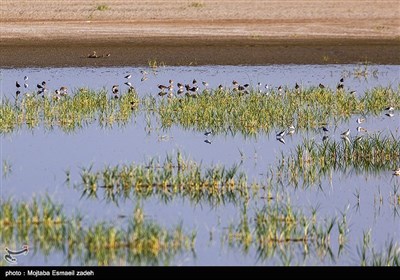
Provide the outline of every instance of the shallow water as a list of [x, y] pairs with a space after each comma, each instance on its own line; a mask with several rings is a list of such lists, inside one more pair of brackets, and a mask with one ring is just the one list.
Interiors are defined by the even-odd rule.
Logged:
[[[285, 137], [286, 145], [276, 140], [274, 131], [268, 135], [260, 134], [255, 137], [220, 135], [204, 136], [204, 132], [185, 130], [178, 126], [165, 130], [159, 127], [147, 134], [144, 117], [140, 114], [124, 127], [101, 128], [94, 124], [67, 134], [59, 129], [47, 130], [42, 127], [31, 129], [20, 129], [8, 134], [1, 135], [1, 159], [11, 164], [11, 171], [1, 176], [1, 199], [11, 198], [28, 201], [33, 196], [43, 196], [47, 193], [56, 202], [63, 204], [67, 216], [79, 212], [84, 215], [84, 223], [89, 224], [99, 221], [109, 221], [118, 227], [126, 225], [126, 219], [117, 219], [118, 215], [131, 215], [138, 200], [120, 201], [118, 205], [104, 200], [100, 194], [100, 200], [81, 198], [81, 191], [71, 186], [79, 181], [80, 168], [93, 164], [94, 170], [110, 165], [135, 162], [140, 163], [151, 157], [161, 157], [179, 151], [206, 166], [213, 164], [230, 166], [240, 163], [240, 170], [246, 173], [250, 181], [265, 179], [268, 169], [275, 164], [282, 152], [286, 154], [305, 139], [314, 139], [318, 142], [322, 141], [322, 132], [300, 131], [289, 137]], [[131, 82], [141, 96], [158, 94], [157, 84], [167, 84], [170, 78], [176, 82], [189, 83], [195, 78], [201, 86], [201, 81], [207, 81], [210, 88], [215, 88], [220, 84], [230, 87], [233, 79], [241, 84], [250, 83], [255, 89], [260, 81], [263, 92], [265, 83], [275, 88], [281, 85], [291, 87], [297, 82], [304, 87], [315, 86], [321, 83], [334, 89], [340, 78], [345, 76], [345, 90], [355, 90], [360, 96], [365, 91], [377, 86], [392, 86], [396, 88], [400, 81], [400, 66], [369, 65], [367, 77], [356, 77], [353, 72], [363, 66], [355, 65], [297, 66], [265, 66], [159, 67], [155, 73], [148, 69], [148, 79], [141, 83], [140, 68], [78, 68], [1, 70], [1, 97], [13, 98], [16, 79], [23, 85], [23, 76], [28, 75], [29, 90], [45, 79], [50, 90], [65, 86], [70, 89], [82, 87], [111, 90], [112, 85], [119, 84], [122, 90], [126, 73], [132, 73]], [[333, 172], [332, 179], [324, 178], [321, 185], [295, 189], [291, 185], [285, 189], [294, 207], [308, 213], [314, 208], [318, 208], [318, 218], [340, 217], [342, 212], [346, 212], [349, 226], [348, 240], [343, 251], [338, 256], [337, 228], [333, 230], [331, 243], [334, 259], [311, 256], [304, 260], [297, 249], [292, 264], [331, 265], [359, 265], [359, 259], [356, 248], [362, 244], [362, 233], [371, 230], [374, 245], [380, 251], [389, 240], [400, 241], [399, 228], [398, 205], [390, 200], [395, 187], [400, 185], [400, 177], [393, 177], [391, 170], [381, 171], [376, 174], [350, 172]], [[153, 197], [140, 202], [148, 218], [168, 228], [182, 221], [185, 230], [197, 229], [196, 256], [189, 252], [177, 256], [172, 264], [183, 265], [247, 265], [282, 264], [278, 257], [259, 260], [254, 247], [246, 253], [238, 247], [231, 247], [222, 240], [230, 223], [238, 224], [241, 214], [241, 205], [228, 204], [213, 206], [205, 201], [196, 205], [187, 199], [178, 197], [167, 203]], [[400, 139], [400, 115], [398, 109], [391, 119], [383, 114], [376, 116], [366, 116], [366, 121], [363, 125], [370, 133], [381, 132], [385, 135], [391, 134]], [[46, 258], [38, 249], [35, 256], [20, 257], [19, 265], [52, 265], [67, 264], [62, 253], [55, 251]], [[355, 136], [358, 116], [354, 115], [349, 121], [330, 128], [330, 138], [340, 142], [340, 133], [349, 128]], [[262, 199], [253, 199], [248, 202], [248, 217], [267, 202]], [[71, 185], [66, 183], [65, 170], [71, 171]], [[359, 193], [360, 201], [358, 204], [355, 193]], [[205, 139], [211, 140], [211, 144], [204, 143]], [[77, 259], [71, 264], [81, 264]], [[379, 195], [384, 199], [379, 202]]]

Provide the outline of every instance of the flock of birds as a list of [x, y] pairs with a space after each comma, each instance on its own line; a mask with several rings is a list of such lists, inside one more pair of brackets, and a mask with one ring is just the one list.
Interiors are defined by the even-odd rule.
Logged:
[[[193, 79], [192, 83], [185, 84], [178, 82], [176, 94], [179, 95], [185, 92], [185, 96], [196, 97], [199, 91], [199, 87], [196, 79]], [[171, 78], [168, 85], [158, 84], [157, 86], [160, 91], [157, 95], [162, 96], [166, 95], [170, 98], [174, 97], [174, 82]], [[283, 130], [276, 134], [276, 140], [284, 144], [285, 144], [285, 135], [293, 135], [297, 129], [291, 124], [287, 129]], [[239, 84], [235, 79], [232, 82], [233, 87], [231, 92], [237, 92], [245, 94], [249, 94], [249, 84]], [[68, 94], [68, 89], [66, 86], [62, 86], [54, 91], [54, 98], [57, 99]], [[46, 81], [36, 84], [37, 90], [37, 94], [43, 97], [45, 92], [48, 91]], [[128, 74], [123, 78], [127, 81], [124, 84], [129, 87], [129, 91], [133, 91], [134, 87], [130, 81], [132, 74]], [[350, 129], [348, 129], [340, 134], [341, 138], [351, 143], [349, 137], [351, 132]], [[119, 85], [113, 85], [111, 91], [115, 99], [119, 98]], [[385, 115], [389, 117], [394, 117], [394, 107], [390, 106], [384, 109], [386, 111]], [[329, 131], [326, 126], [322, 126], [321, 128], [324, 134], [322, 140], [325, 141], [330, 137], [328, 135]], [[22, 86], [17, 80], [16, 83], [16, 97], [20, 96]], [[206, 131], [204, 134], [207, 138], [203, 141], [208, 144], [212, 143], [208, 137], [213, 134], [212, 131]], [[344, 80], [342, 77], [336, 87], [338, 91], [344, 88]], [[148, 74], [144, 69], [139, 72], [142, 74], [141, 81], [147, 80]], [[29, 87], [28, 82], [28, 76], [24, 76], [23, 88], [27, 89]], [[358, 126], [356, 132], [363, 133], [368, 131], [364, 127]], [[267, 84], [266, 83], [264, 93], [269, 94], [269, 90], [273, 87]], [[357, 118], [356, 123], [359, 125], [365, 122], [365, 118]], [[257, 92], [262, 93], [262, 83], [257, 83]], [[400, 168], [393, 170], [393, 175], [400, 176]], [[202, 85], [204, 86], [204, 90], [208, 90], [208, 82], [202, 80]], [[282, 94], [284, 90], [282, 86], [278, 86], [277, 89], [278, 94]], [[296, 92], [300, 92], [300, 85], [296, 82], [295, 87]], [[319, 88], [324, 89], [325, 85], [319, 83]], [[219, 90], [223, 90], [224, 86], [220, 84], [218, 87]], [[356, 138], [355, 141], [362, 139], [362, 135]], [[350, 91], [351, 95], [355, 93], [355, 91]]]
[[[132, 76], [132, 74], [128, 74], [125, 76], [124, 77], [126, 81], [124, 84], [127, 86], [128, 86], [128, 92], [131, 92], [135, 90], [135, 89], [130, 80]], [[119, 97], [119, 85], [116, 84], [112, 86], [112, 92], [115, 99], [118, 99]], [[145, 70], [141, 70], [140, 72], [142, 75], [141, 81], [143, 82], [143, 81], [147, 80], [147, 76], [148, 74]]]
[[[285, 141], [284, 136], [287, 135], [291, 135], [295, 133], [295, 127], [291, 124], [287, 130], [283, 130], [276, 134], [276, 140], [277, 140], [285, 145]], [[360, 124], [364, 123], [367, 119], [360, 117], [356, 119], [356, 122], [359, 126], [356, 129], [358, 133], [365, 133], [369, 131], [363, 127], [360, 126]], [[340, 134], [341, 138], [349, 142], [350, 144], [350, 141], [349, 137], [351, 132], [350, 128]], [[394, 107], [390, 106], [385, 108], [386, 113], [384, 114], [389, 117], [393, 117], [394, 115]], [[322, 141], [325, 141], [330, 137], [328, 136], [329, 130], [326, 126], [322, 126], [321, 129], [325, 135], [322, 137]], [[354, 140], [356, 141], [360, 140], [363, 136], [361, 135]]]
[[[177, 96], [185, 92], [186, 92], [185, 96], [197, 97], [196, 93], [200, 90], [196, 79], [193, 79], [192, 84], [177, 83], [178, 90], [176, 92]], [[174, 81], [170, 79], [168, 85], [159, 84], [157, 89], [162, 90], [157, 94], [160, 96], [164, 96], [166, 95], [170, 98], [174, 97]], [[249, 89], [250, 85], [246, 83], [242, 85], [235, 80], [233, 80], [232, 83], [233, 87], [231, 91], [246, 94], [250, 93]], [[262, 83], [258, 81], [256, 89], [258, 93], [264, 93], [269, 94], [269, 90], [273, 87], [270, 85], [266, 83], [264, 87], [266, 91], [263, 92], [262, 87]], [[344, 89], [344, 78], [341, 78], [336, 88], [339, 90]], [[277, 87], [278, 94], [282, 94], [285, 89], [281, 85]], [[202, 80], [202, 85], [204, 86], [204, 90], [208, 90], [208, 82]], [[300, 85], [296, 82], [295, 87], [296, 92], [300, 93]], [[319, 88], [324, 89], [326, 85], [319, 83]], [[218, 87], [219, 90], [223, 90], [224, 87], [221, 83]], [[349, 92], [354, 95], [357, 92], [353, 90]]]
[[[197, 80], [193, 79], [192, 83], [183, 84], [179, 82], [176, 84], [177, 88], [176, 95], [178, 96], [185, 92], [185, 96], [197, 97], [200, 89]], [[158, 84], [157, 86], [160, 91], [158, 93], [159, 96], [166, 96], [169, 98], [175, 97], [174, 86], [174, 81], [170, 78], [168, 85]], [[225, 88], [221, 83], [218, 87], [219, 90], [230, 89], [234, 92], [237, 92], [243, 94], [250, 94], [249, 88], [250, 86], [248, 83], [241, 85], [235, 79], [232, 82], [233, 88]], [[68, 89], [65, 85], [54, 91], [54, 99], [57, 99], [68, 94]], [[262, 93], [269, 94], [271, 89], [274, 88], [270, 85], [265, 83], [265, 92], [262, 88], [262, 83], [259, 82], [256, 89], [258, 93]], [[40, 95], [48, 91], [46, 81], [37, 84], [37, 94]], [[130, 81], [132, 74], [128, 74], [123, 78], [127, 81], [123, 83], [128, 87], [128, 92], [136, 90]], [[120, 90], [118, 84], [114, 84], [111, 89], [114, 98], [117, 99], [120, 97]], [[16, 97], [20, 96], [22, 86], [17, 80], [16, 83]], [[144, 70], [139, 71], [142, 75], [141, 80], [142, 82], [148, 79], [148, 73]], [[28, 76], [25, 76], [23, 86], [26, 90], [29, 87], [28, 82]], [[344, 88], [344, 79], [342, 78], [337, 86], [338, 90]], [[208, 91], [208, 82], [202, 80], [201, 84], [204, 86], [203, 90]], [[282, 94], [284, 90], [283, 86], [279, 85], [277, 89], [278, 94]], [[300, 92], [300, 86], [296, 81], [295, 88], [296, 92]], [[319, 86], [322, 89], [326, 87], [320, 83]], [[355, 91], [350, 91], [351, 95], [355, 93]], [[393, 116], [393, 113], [389, 113], [389, 116]], [[43, 99], [44, 95], [42, 95]]]
[[[42, 82], [37, 84], [36, 86], [37, 90], [37, 95], [42, 95], [43, 99], [44, 97], [44, 93], [48, 91], [46, 81], [42, 81]], [[54, 98], [57, 99], [68, 94], [68, 88], [65, 86], [61, 86], [60, 88], [55, 90], [54, 95], [55, 93]], [[18, 97], [21, 93], [21, 88], [22, 88], [21, 84], [17, 81], [16, 82], [16, 95], [17, 99]], [[29, 79], [28, 76], [24, 76], [24, 82], [23, 86], [26, 90], [27, 89], [29, 88], [28, 79]]]

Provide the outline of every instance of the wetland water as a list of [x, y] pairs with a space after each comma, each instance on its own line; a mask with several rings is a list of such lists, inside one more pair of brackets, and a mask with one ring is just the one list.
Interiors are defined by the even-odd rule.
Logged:
[[[24, 76], [28, 76], [28, 89], [21, 86], [19, 99], [36, 91], [36, 84], [45, 81], [49, 96], [62, 86], [67, 86], [70, 95], [80, 87], [98, 91], [104, 89], [112, 96], [111, 87], [117, 84], [122, 95], [128, 90], [126, 75], [133, 74], [129, 80], [141, 100], [153, 96], [157, 101], [168, 98], [159, 96], [158, 84], [168, 85], [170, 79], [174, 79], [175, 91], [177, 83], [192, 84], [195, 78], [200, 89], [216, 89], [219, 85], [232, 89], [234, 79], [241, 85], [250, 84], [249, 89], [267, 95], [279, 93], [278, 87], [293, 89], [297, 82], [302, 90], [311, 87], [318, 88], [319, 83], [335, 91], [340, 79], [344, 78], [343, 91], [359, 99], [377, 87], [391, 88], [393, 92], [380, 111], [362, 114], [354, 113], [342, 118], [339, 114], [315, 128], [296, 128], [293, 134], [285, 136], [283, 144], [275, 135], [283, 129], [280, 125], [273, 125], [267, 130], [249, 134], [236, 131], [231, 133], [215, 132], [205, 137], [204, 132], [214, 128], [183, 127], [177, 122], [165, 127], [157, 114], [147, 115], [140, 101], [137, 111], [123, 124], [116, 122], [111, 126], [101, 126], [95, 121], [75, 129], [66, 131], [57, 126], [50, 128], [40, 122], [31, 129], [24, 125], [1, 132], [1, 159], [2, 163], [1, 192], [2, 205], [10, 199], [14, 202], [32, 202], [33, 197], [40, 199], [49, 196], [52, 202], [63, 205], [63, 212], [68, 217], [81, 214], [83, 227], [103, 222], [119, 230], [126, 230], [137, 206], [143, 209], [145, 220], [171, 231], [180, 225], [185, 233], [197, 232], [193, 249], [183, 249], [170, 257], [160, 254], [150, 260], [145, 258], [129, 258], [129, 253], [112, 255], [103, 263], [120, 265], [154, 264], [183, 265], [361, 265], [364, 235], [369, 233], [371, 240], [367, 260], [372, 261], [371, 249], [384, 255], [391, 240], [399, 246], [400, 238], [399, 206], [400, 176], [393, 176], [393, 169], [400, 167], [399, 152], [382, 163], [365, 168], [355, 168], [353, 161], [343, 168], [333, 168], [306, 185], [296, 185], [284, 175], [282, 180], [277, 179], [281, 171], [277, 166], [283, 155], [289, 156], [299, 144], [312, 140], [315, 146], [323, 145], [323, 136], [329, 136], [329, 141], [347, 147], [341, 133], [350, 128], [350, 140], [353, 144], [359, 137], [387, 137], [389, 145], [399, 145], [400, 133], [399, 93], [400, 66], [372, 65], [275, 65], [271, 66], [232, 66], [132, 68], [46, 68], [2, 69], [0, 78], [2, 102], [15, 102], [16, 80], [23, 86]], [[160, 158], [160, 163], [170, 154], [174, 160], [178, 152], [200, 164], [202, 173], [209, 167], [218, 165], [230, 168], [236, 164], [239, 171], [246, 173], [249, 189], [254, 181], [262, 186], [259, 191], [249, 195], [240, 195], [233, 201], [216, 202], [209, 193], [196, 201], [194, 193], [171, 195], [166, 199], [159, 195], [124, 197], [118, 194], [110, 200], [103, 189], [97, 190], [97, 198], [83, 194], [82, 168], [90, 168], [94, 172], [118, 165], [131, 164], [146, 165], [150, 158]], [[6, 239], [3, 224], [1, 246], [19, 246], [27, 243], [32, 253], [18, 258], [18, 265], [74, 265], [102, 263], [97, 257], [87, 254], [82, 257], [77, 253], [71, 257], [59, 247], [51, 245], [47, 248], [37, 244], [32, 236], [22, 242], [18, 237], [18, 229], [14, 228], [14, 237]], [[262, 214], [276, 217], [278, 230], [260, 230], [267, 225], [258, 222]], [[313, 219], [315, 213], [315, 226], [302, 226], [303, 220]], [[299, 240], [295, 238], [300, 232], [309, 231], [308, 239]], [[322, 237], [332, 221], [328, 241]], [[395, 108], [389, 112], [383, 109], [389, 105]], [[366, 119], [360, 125], [355, 121], [359, 118]], [[357, 127], [364, 127], [368, 132], [357, 131]], [[321, 129], [325, 125], [330, 131], [325, 133]], [[395, 254], [400, 255], [399, 247], [395, 247]], [[147, 71], [144, 81], [141, 70]], [[268, 243], [261, 236], [270, 236]], [[306, 179], [299, 174], [300, 182]], [[207, 81], [207, 88], [201, 81]], [[4, 206], [1, 210], [4, 219]]]

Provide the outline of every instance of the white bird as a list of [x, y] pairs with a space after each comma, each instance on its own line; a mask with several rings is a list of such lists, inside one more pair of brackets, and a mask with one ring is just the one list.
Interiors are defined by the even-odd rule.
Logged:
[[276, 137], [283, 137], [285, 135], [286, 131], [284, 130], [282, 131], [277, 134], [276, 133]]
[[340, 135], [346, 137], [350, 135], [350, 129], [347, 130]]
[[367, 132], [367, 129], [364, 128], [359, 126], [358, 128], [357, 126], [357, 131], [360, 132]]
[[365, 118], [358, 118], [356, 122], [359, 124], [363, 123], [365, 120]]
[[295, 128], [292, 124], [291, 126], [289, 126], [288, 130], [288, 134], [292, 135], [293, 134], [295, 133]]
[[278, 141], [284, 144], [285, 144], [285, 142], [284, 138], [280, 137], [281, 138], [277, 138]]

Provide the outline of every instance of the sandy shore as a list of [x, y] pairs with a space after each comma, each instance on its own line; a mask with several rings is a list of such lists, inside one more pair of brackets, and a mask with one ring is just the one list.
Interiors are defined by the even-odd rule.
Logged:
[[[129, 1], [115, 0], [94, 1], [60, 0], [55, 1], [1, 0], [0, 5], [0, 67], [50, 66], [87, 66], [146, 65], [150, 59], [170, 65], [302, 63], [352, 63], [368, 61], [373, 63], [400, 64], [400, 1], [374, 1], [360, 0], [346, 1], [302, 0], [264, 1], [260, 0], [238, 1], [228, 0], [216, 1], [208, 0], [192, 1], [170, 0], [143, 1], [133, 0]], [[109, 57], [91, 59], [86, 56], [94, 51], [101, 55], [110, 53]]]

